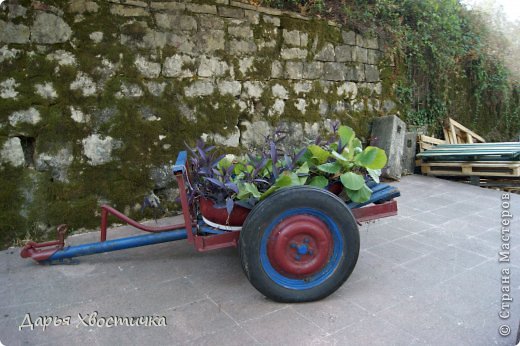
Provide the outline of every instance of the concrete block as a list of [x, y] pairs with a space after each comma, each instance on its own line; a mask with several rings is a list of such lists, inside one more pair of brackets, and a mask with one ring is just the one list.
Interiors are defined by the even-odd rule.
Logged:
[[408, 175], [413, 174], [415, 170], [415, 158], [417, 147], [417, 132], [406, 132], [404, 141], [402, 161], [402, 175]]
[[389, 116], [379, 117], [374, 120], [372, 127], [371, 140], [370, 145], [379, 147], [386, 151], [388, 159], [387, 165], [383, 170], [382, 177], [398, 180], [400, 179], [402, 172], [402, 161], [404, 146], [406, 131], [406, 124], [401, 119], [396, 116], [391, 115]]

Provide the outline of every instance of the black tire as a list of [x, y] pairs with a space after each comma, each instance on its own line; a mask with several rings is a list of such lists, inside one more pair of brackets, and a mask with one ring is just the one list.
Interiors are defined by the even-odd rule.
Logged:
[[[355, 219], [347, 205], [335, 195], [325, 190], [308, 186], [298, 186], [280, 190], [257, 205], [250, 213], [243, 226], [239, 241], [239, 248], [242, 267], [248, 279], [255, 288], [270, 299], [280, 302], [305, 302], [323, 299], [338, 289], [348, 278], [354, 269], [359, 255], [359, 230]], [[319, 269], [309, 274], [300, 272], [300, 268], [312, 270], [311, 265], [319, 257]], [[304, 233], [314, 226], [306, 226], [314, 223], [318, 224], [316, 233]], [[304, 240], [298, 246], [292, 239], [301, 239], [303, 233]], [[277, 268], [279, 258], [283, 258], [280, 262], [284, 269]], [[287, 273], [284, 266], [290, 266]], [[311, 223], [306, 223], [308, 217]], [[329, 241], [323, 241], [325, 236]], [[291, 236], [287, 236], [291, 232]]]

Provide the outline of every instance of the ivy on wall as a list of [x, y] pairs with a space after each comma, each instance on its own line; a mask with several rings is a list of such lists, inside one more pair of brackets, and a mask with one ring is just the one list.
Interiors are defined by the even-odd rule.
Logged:
[[480, 15], [467, 9], [457, 0], [374, 0], [288, 1], [264, 0], [255, 2], [264, 5], [295, 10], [336, 20], [360, 32], [376, 32], [393, 50], [397, 58], [396, 85], [396, 99], [400, 102], [405, 120], [412, 125], [428, 125], [431, 133], [440, 135], [442, 121], [447, 117], [453, 117], [485, 136], [489, 140], [507, 140], [518, 139], [520, 127], [519, 85], [510, 79], [510, 73], [496, 53], [491, 51], [489, 42], [495, 34], [488, 29]]

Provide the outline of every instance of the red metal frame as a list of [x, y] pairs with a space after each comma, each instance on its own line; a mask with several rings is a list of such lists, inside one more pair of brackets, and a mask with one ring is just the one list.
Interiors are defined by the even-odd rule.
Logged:
[[57, 251], [64, 248], [65, 244], [64, 240], [68, 229], [68, 225], [62, 224], [57, 227], [58, 240], [41, 243], [37, 243], [30, 240], [22, 249], [21, 254], [20, 254], [22, 258], [28, 258], [30, 257], [37, 261], [45, 260]]
[[165, 226], [156, 227], [143, 225], [132, 219], [115, 209], [107, 205], [102, 205], [101, 226], [101, 242], [106, 241], [107, 233], [108, 215], [112, 215], [132, 226], [141, 230], [148, 232], [155, 233], [173, 230], [185, 228], [185, 224], [183, 223]]
[[183, 215], [185, 224], [190, 226], [186, 227], [187, 233], [187, 239], [189, 243], [193, 244], [197, 251], [201, 252], [228, 247], [237, 247], [240, 231], [229, 232], [221, 234], [205, 236], [194, 234], [191, 224], [196, 225], [196, 218], [191, 211], [193, 207], [189, 205], [186, 186], [186, 181], [189, 181], [189, 171], [187, 166], [185, 171], [175, 173], [178, 184]]
[[386, 217], [393, 216], [397, 215], [398, 211], [397, 205], [397, 201], [391, 199], [391, 201], [355, 209], [352, 209], [352, 212], [356, 219], [358, 223], [365, 222]]

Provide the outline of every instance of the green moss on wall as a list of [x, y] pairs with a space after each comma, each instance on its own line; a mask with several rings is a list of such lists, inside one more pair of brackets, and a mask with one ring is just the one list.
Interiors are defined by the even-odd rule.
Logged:
[[24, 184], [25, 173], [23, 168], [14, 168], [6, 166], [0, 166], [0, 191], [0, 245], [7, 246], [14, 244], [17, 239], [22, 239], [25, 237], [27, 221], [20, 213], [24, 202], [23, 196], [21, 192], [21, 188]]
[[[4, 139], [16, 133], [35, 138], [35, 153], [54, 155], [64, 148], [71, 150], [74, 159], [67, 169], [67, 181], [58, 181], [51, 170], [38, 172], [33, 168], [0, 168], [0, 184], [9, 187], [0, 191], [0, 200], [4, 207], [0, 212], [0, 243], [7, 244], [24, 237], [28, 230], [36, 240], [54, 236], [55, 225], [67, 222], [72, 230], [97, 228], [99, 224], [99, 205], [108, 203], [138, 219], [143, 217], [138, 207], [154, 188], [154, 183], [150, 178], [150, 169], [174, 162], [177, 152], [203, 134], [218, 134], [225, 137], [230, 135], [243, 120], [267, 120], [273, 127], [282, 122], [303, 124], [323, 121], [323, 118], [335, 118], [351, 126], [362, 136], [367, 132], [367, 120], [375, 112], [361, 111], [330, 112], [324, 117], [319, 114], [319, 100], [325, 100], [332, 108], [337, 102], [346, 101], [337, 95], [338, 83], [331, 82], [327, 93], [320, 82], [314, 81], [310, 92], [296, 94], [293, 87], [297, 80], [271, 79], [271, 62], [278, 58], [283, 42], [282, 29], [297, 30], [310, 34], [307, 47], [309, 60], [327, 43], [342, 43], [341, 30], [317, 19], [305, 21], [283, 16], [279, 28], [263, 21], [251, 26], [258, 51], [254, 54], [251, 69], [245, 74], [240, 73], [240, 60], [248, 56], [235, 56], [225, 49], [207, 55], [197, 46], [192, 55], [217, 57], [233, 67], [236, 81], [260, 81], [266, 85], [260, 99], [244, 99], [254, 110], [241, 111], [234, 96], [218, 94], [216, 83], [213, 95], [192, 98], [184, 96], [186, 88], [198, 80], [196, 73], [198, 62], [181, 66], [195, 73], [193, 78], [145, 78], [134, 65], [137, 55], [163, 63], [166, 58], [178, 53], [178, 47], [168, 43], [164, 47], [145, 49], [143, 40], [153, 30], [157, 30], [153, 17], [126, 18], [110, 14], [111, 2], [96, 1], [100, 7], [98, 13], [84, 13], [81, 18], [65, 10], [63, 17], [72, 28], [73, 36], [70, 42], [40, 47], [33, 45], [7, 45], [23, 51], [17, 58], [0, 63], [0, 81], [12, 77], [20, 84], [16, 89], [20, 95], [15, 99], [3, 99], [0, 103], [0, 134]], [[113, 149], [111, 162], [92, 167], [84, 153], [82, 141], [92, 134], [111, 137], [121, 145]], [[36, 125], [20, 124], [13, 128], [7, 122], [13, 111], [25, 110], [34, 106], [40, 113], [42, 120]], [[275, 101], [271, 88], [276, 84], [283, 85], [289, 94], [282, 115], [269, 114]], [[85, 96], [82, 91], [69, 89], [80, 72], [93, 79], [98, 91], [93, 95]], [[72, 53], [77, 61], [75, 66], [60, 66], [58, 62], [47, 59], [47, 55], [59, 49]], [[46, 99], [36, 94], [34, 84], [51, 82], [58, 95], [56, 99]], [[144, 92], [139, 97], [116, 97], [123, 85], [136, 85]], [[164, 92], [159, 96], [152, 95], [145, 84], [151, 81], [165, 84]], [[71, 107], [84, 113], [87, 120], [81, 124], [71, 118]], [[294, 106], [299, 98], [304, 99], [307, 105], [304, 114]], [[103, 32], [103, 40], [97, 44], [89, 37], [94, 32]], [[393, 82], [388, 82], [383, 89], [391, 96]], [[34, 10], [30, 9], [24, 23], [30, 24]], [[243, 152], [245, 148], [226, 148], [227, 152]], [[393, 71], [383, 72], [384, 79], [392, 79]], [[175, 209], [174, 203], [162, 201], [169, 210]], [[361, 91], [358, 102], [370, 97]], [[54, 1], [53, 6], [64, 7], [65, 3]], [[23, 0], [23, 4], [29, 7], [31, 1]], [[231, 79], [230, 75], [214, 79]], [[148, 210], [144, 217], [152, 216]]]

